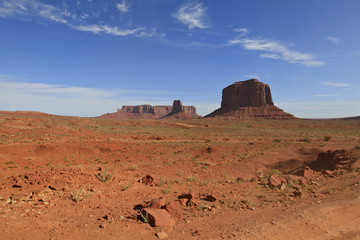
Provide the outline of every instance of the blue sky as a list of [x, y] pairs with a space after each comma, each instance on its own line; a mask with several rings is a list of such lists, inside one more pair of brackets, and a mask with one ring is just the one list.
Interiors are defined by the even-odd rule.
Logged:
[[158, 105], [171, 105], [174, 99], [181, 99], [185, 105], [195, 105], [201, 115], [206, 115], [220, 106], [222, 89], [234, 82], [256, 77], [261, 81], [270, 85], [275, 105], [298, 117], [315, 118], [338, 117], [360, 115], [360, 0], [206, 0], [201, 1], [163, 0], [0, 0], [0, 110], [31, 110], [63, 115], [84, 116], [95, 116], [114, 111], [123, 105], [149, 104]]

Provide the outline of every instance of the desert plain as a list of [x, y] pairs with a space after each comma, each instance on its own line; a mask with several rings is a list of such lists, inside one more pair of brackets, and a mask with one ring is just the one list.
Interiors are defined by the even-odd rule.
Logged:
[[[91, 118], [65, 117], [32, 112], [0, 112], [0, 234], [2, 239], [321, 239], [360, 239], [360, 167], [358, 159], [360, 154], [360, 122], [349, 120], [267, 120], [237, 121], [220, 119], [160, 120], [126, 120]], [[158, 207], [165, 210], [171, 202], [179, 211], [170, 212], [171, 222], [162, 224], [147, 213], [154, 202], [163, 202], [167, 205]], [[321, 160], [318, 156], [327, 156], [329, 164]]]

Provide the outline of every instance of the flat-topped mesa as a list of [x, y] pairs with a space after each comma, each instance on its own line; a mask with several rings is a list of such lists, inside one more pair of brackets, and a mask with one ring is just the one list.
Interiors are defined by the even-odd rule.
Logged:
[[222, 98], [221, 107], [228, 109], [236, 109], [242, 107], [258, 107], [267, 105], [274, 105], [272, 98], [270, 89], [269, 85], [261, 82], [256, 79], [249, 79], [251, 80], [236, 82], [223, 89], [222, 94]]
[[223, 89], [222, 96], [221, 108], [220, 108], [204, 117], [216, 117], [234, 119], [296, 119], [293, 115], [285, 112], [281, 109], [275, 106], [272, 99], [271, 91], [269, 85], [261, 82], [256, 79], [252, 79], [244, 81], [236, 82]]
[[123, 105], [121, 109], [118, 109], [118, 113], [120, 111], [131, 113], [149, 113], [154, 114], [154, 108], [150, 105], [145, 105], [129, 106]]
[[117, 112], [104, 114], [99, 117], [103, 118], [127, 119], [157, 119], [169, 116], [181, 115], [181, 118], [197, 118], [201, 117], [196, 113], [196, 108], [193, 106], [184, 106], [180, 100], [174, 100], [173, 106], [152, 106], [147, 104], [143, 105], [139, 105], [133, 106], [124, 105], [121, 109], [117, 108]]

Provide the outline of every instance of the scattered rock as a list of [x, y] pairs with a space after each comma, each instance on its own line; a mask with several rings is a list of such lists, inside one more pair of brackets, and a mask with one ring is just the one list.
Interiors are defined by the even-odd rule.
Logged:
[[100, 224], [99, 227], [100, 228], [105, 228], [105, 225], [104, 224]]
[[182, 209], [179, 201], [171, 201], [165, 205], [165, 208], [173, 218], [177, 219], [181, 219], [183, 216]]
[[65, 189], [65, 188], [62, 184], [56, 183], [52, 184], [49, 186], [50, 189], [56, 191], [61, 191], [59, 190], [64, 191]]
[[179, 199], [185, 198], [189, 200], [192, 200], [193, 198], [193, 193], [184, 193], [178, 196]]
[[284, 177], [277, 175], [271, 175], [269, 179], [269, 180], [268, 184], [273, 187], [281, 187], [282, 185], [287, 183], [287, 181]]
[[146, 185], [150, 185], [154, 182], [154, 178], [152, 176], [148, 175], [144, 177], [141, 179], [141, 182]]
[[166, 203], [166, 199], [161, 197], [161, 198], [153, 200], [150, 203], [150, 208], [155, 209], [159, 209], [164, 208]]
[[173, 227], [175, 224], [175, 220], [171, 218], [169, 212], [164, 209], [156, 209], [151, 208], [147, 209], [143, 209], [142, 212], [142, 213], [144, 216], [148, 216], [148, 220], [149, 224], [153, 227]]
[[203, 198], [201, 199], [207, 201], [211, 202], [215, 202], [217, 200], [214, 196], [210, 195], [207, 195]]
[[328, 177], [333, 178], [335, 177], [332, 171], [328, 170], [323, 170], [322, 173], [323, 175]]
[[168, 235], [164, 232], [160, 232], [156, 233], [156, 236], [160, 239], [164, 239], [168, 237]]
[[294, 197], [299, 197], [300, 199], [303, 195], [303, 193], [301, 189], [300, 188], [296, 190], [293, 192]]
[[315, 171], [311, 170], [309, 166], [304, 166], [306, 167], [302, 168], [294, 173], [296, 174], [296, 175], [304, 177], [305, 179], [309, 179], [313, 178], [315, 173], [313, 172]]

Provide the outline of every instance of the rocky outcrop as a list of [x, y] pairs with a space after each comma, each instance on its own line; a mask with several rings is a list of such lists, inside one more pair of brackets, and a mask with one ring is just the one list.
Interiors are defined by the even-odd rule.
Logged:
[[275, 106], [272, 99], [271, 91], [269, 85], [263, 83], [255, 79], [249, 79], [251, 80], [236, 82], [223, 89], [221, 107], [205, 117], [220, 117], [234, 119], [296, 119], [293, 115], [285, 112], [281, 109]]
[[237, 82], [223, 89], [221, 107], [224, 108], [232, 108], [236, 109], [242, 107], [258, 107], [268, 105], [274, 105], [272, 98], [270, 89], [268, 85], [261, 82], [256, 79], [249, 79], [251, 80]]
[[197, 118], [201, 117], [196, 113], [196, 108], [193, 106], [184, 106], [180, 100], [175, 100], [172, 106], [160, 106], [142, 105], [132, 106], [124, 105], [121, 109], [117, 109], [117, 112], [109, 113], [99, 116], [100, 118], [119, 119], [158, 119], [163, 118], [167, 116], [173, 116], [177, 114], [185, 116], [179, 118]]

